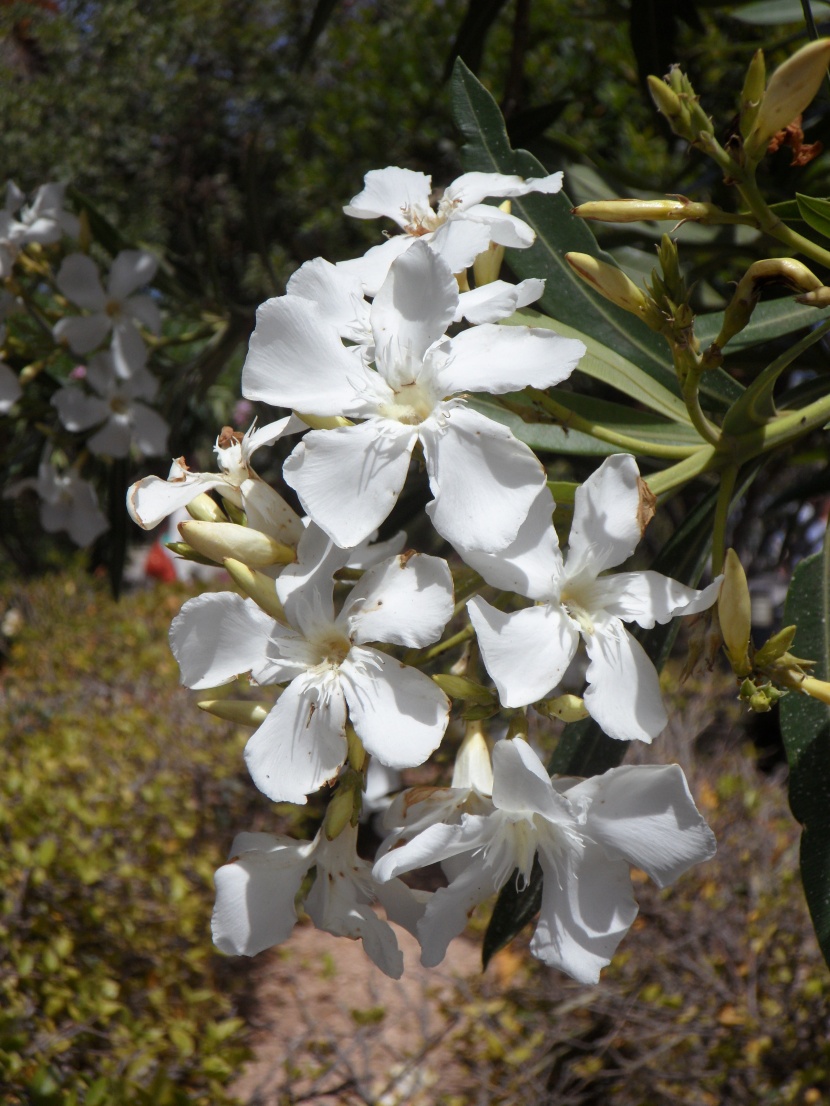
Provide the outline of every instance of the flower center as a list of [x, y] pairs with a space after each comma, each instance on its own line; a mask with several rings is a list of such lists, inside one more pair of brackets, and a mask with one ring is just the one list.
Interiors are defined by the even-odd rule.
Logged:
[[589, 635], [593, 635], [595, 628], [592, 616], [584, 606], [574, 598], [564, 591], [560, 598], [562, 603], [570, 617], [577, 622], [582, 632]]
[[435, 404], [434, 399], [420, 383], [414, 381], [404, 385], [395, 391], [393, 400], [379, 406], [379, 415], [397, 421], [406, 425], [418, 425], [431, 415]]
[[442, 217], [434, 211], [408, 207], [402, 207], [402, 214], [405, 221], [404, 232], [415, 237], [420, 237], [435, 230], [446, 221], [446, 217]]
[[345, 660], [352, 647], [349, 639], [335, 630], [316, 640], [313, 644], [318, 658], [318, 664], [336, 668]]

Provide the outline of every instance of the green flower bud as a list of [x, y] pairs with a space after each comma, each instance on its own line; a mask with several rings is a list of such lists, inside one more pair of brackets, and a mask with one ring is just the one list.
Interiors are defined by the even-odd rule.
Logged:
[[219, 523], [226, 522], [227, 518], [217, 503], [206, 493], [201, 493], [187, 505], [187, 512], [194, 520]]
[[194, 521], [180, 523], [179, 531], [187, 543], [198, 552], [220, 564], [230, 557], [252, 567], [263, 567], [275, 564], [287, 564], [296, 560], [296, 553], [292, 547], [281, 544], [262, 532], [232, 523], [221, 523]]
[[[658, 110], [668, 121], [675, 133], [690, 139], [690, 126], [691, 122], [688, 108], [675, 89], [671, 87], [663, 80], [655, 76], [649, 76], [647, 80], [649, 91]], [[672, 69], [672, 76], [678, 71]]]
[[197, 706], [202, 710], [222, 719], [255, 728], [262, 724], [266, 718], [271, 708], [270, 704], [265, 704], [242, 700], [216, 699], [197, 701]]
[[792, 625], [782, 629], [770, 637], [767, 641], [755, 654], [754, 661], [756, 669], [762, 669], [772, 663], [781, 659], [787, 652], [793, 641], [796, 631], [796, 626]]
[[559, 719], [567, 723], [578, 721], [588, 717], [588, 712], [581, 697], [571, 694], [564, 694], [549, 700], [545, 700], [535, 704], [538, 711], [547, 717]]
[[601, 261], [589, 255], [572, 252], [564, 256], [574, 271], [604, 297], [625, 310], [637, 315], [653, 329], [660, 329], [665, 321], [656, 305], [619, 268]]
[[494, 704], [497, 700], [496, 694], [482, 685], [466, 677], [447, 674], [436, 674], [431, 678], [450, 698], [464, 700], [479, 704]]
[[724, 564], [724, 577], [718, 601], [718, 614], [726, 652], [733, 670], [740, 677], [747, 676], [752, 670], [752, 663], [749, 656], [751, 625], [751, 600], [744, 570], [734, 550], [730, 548], [726, 553]]
[[741, 96], [740, 111], [740, 128], [742, 136], [746, 139], [751, 132], [756, 122], [765, 90], [766, 76], [765, 62], [763, 51], [759, 49], [753, 56], [747, 71]]

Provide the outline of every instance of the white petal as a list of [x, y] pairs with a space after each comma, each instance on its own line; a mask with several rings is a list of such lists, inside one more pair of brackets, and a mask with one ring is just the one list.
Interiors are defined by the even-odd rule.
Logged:
[[454, 219], [441, 226], [432, 234], [425, 236], [424, 240], [429, 242], [430, 248], [441, 257], [454, 273], [461, 273], [471, 266], [477, 256], [488, 249], [490, 242], [489, 226], [464, 219]]
[[576, 491], [573, 520], [570, 533], [566, 572], [570, 580], [580, 575], [596, 576], [601, 572], [626, 560], [634, 550], [641, 537], [639, 517], [640, 491], [638, 482], [639, 474], [636, 462], [632, 456], [619, 454], [608, 457]]
[[86, 254], [75, 253], [68, 256], [63, 260], [56, 279], [59, 290], [73, 303], [80, 307], [93, 311], [100, 311], [105, 307], [106, 297], [100, 279], [97, 264]]
[[0, 361], [0, 415], [8, 412], [21, 396], [22, 392], [17, 376], [10, 367]]
[[161, 415], [141, 402], [136, 402], [132, 405], [133, 439], [139, 451], [146, 456], [162, 456], [168, 453], [168, 438], [170, 427]]
[[391, 237], [386, 241], [368, 250], [362, 257], [338, 262], [336, 267], [343, 270], [347, 275], [360, 281], [365, 295], [372, 296], [376, 295], [386, 278], [394, 260], [414, 245], [418, 239], [408, 234], [401, 234]]
[[166, 480], [153, 476], [147, 477], [132, 485], [127, 494], [127, 509], [134, 522], [146, 530], [152, 529], [174, 512], [186, 506], [201, 493], [224, 485], [224, 479], [220, 474], [187, 473], [177, 479], [170, 477]]
[[115, 258], [108, 279], [108, 294], [111, 299], [122, 301], [139, 288], [151, 282], [158, 268], [158, 262], [149, 252], [140, 250], [121, 250]]
[[521, 738], [498, 740], [493, 749], [493, 802], [497, 808], [514, 813], [533, 812], [554, 823], [567, 823], [575, 821], [570, 802], [554, 790], [549, 774], [528, 743]]
[[53, 329], [55, 339], [60, 342], [66, 341], [74, 352], [81, 354], [89, 352], [101, 344], [111, 328], [111, 319], [102, 313], [98, 313], [87, 316], [79, 316], [65, 317], [58, 322]]
[[323, 416], [342, 415], [350, 409], [355, 396], [354, 382], [358, 375], [358, 363], [342, 344], [336, 327], [326, 322], [316, 305], [298, 296], [283, 296], [268, 300], [257, 309], [257, 320], [242, 373], [242, 394], [249, 399], [261, 400], [272, 405]]
[[450, 941], [463, 932], [475, 907], [496, 892], [492, 872], [486, 868], [480, 858], [469, 861], [465, 871], [448, 886], [437, 890], [427, 905], [424, 916], [418, 927], [418, 935], [422, 948], [421, 963], [427, 967], [437, 966], [444, 958]]
[[170, 646], [181, 670], [182, 684], [193, 689], [210, 688], [229, 682], [238, 675], [249, 671], [262, 663], [275, 622], [251, 600], [245, 600], [233, 593], [226, 592], [202, 595], [187, 601], [170, 626]]
[[467, 854], [489, 843], [493, 834], [494, 824], [489, 817], [463, 814], [460, 823], [450, 825], [441, 823], [430, 825], [411, 840], [397, 848], [392, 849], [376, 860], [373, 871], [375, 879], [383, 882], [408, 871], [442, 861], [460, 854]]
[[553, 866], [544, 853], [539, 853], [544, 875], [541, 912], [530, 947], [532, 953], [548, 965], [560, 969], [582, 984], [597, 983], [602, 966], [606, 966], [636, 917], [637, 906], [633, 898], [627, 864], [623, 861], [609, 858], [600, 846], [586, 843], [581, 856]]
[[345, 705], [340, 688], [333, 687], [325, 699], [320, 696], [317, 677], [309, 673], [298, 677], [285, 689], [266, 719], [246, 743], [244, 757], [253, 782], [272, 801], [284, 801], [305, 805], [308, 795], [316, 791], [335, 776], [346, 756], [345, 721]]
[[306, 425], [294, 415], [273, 421], [260, 427], [256, 427], [256, 419], [243, 437], [242, 447], [243, 457], [249, 462], [256, 451], [265, 445], [271, 445], [283, 436], [300, 432], [306, 429]]
[[315, 303], [322, 317], [336, 326], [341, 336], [357, 341], [367, 341], [370, 335], [369, 320], [369, 305], [363, 296], [361, 281], [358, 276], [336, 266], [321, 257], [305, 263], [291, 276], [286, 289], [288, 295], [297, 295]]
[[110, 414], [109, 405], [97, 397], [91, 396], [83, 392], [80, 387], [70, 384], [60, 389], [52, 396], [51, 403], [57, 409], [60, 420], [66, 429], [75, 432], [86, 430], [104, 421]]
[[624, 765], [579, 783], [567, 793], [573, 801], [589, 800], [585, 832], [611, 855], [620, 855], [630, 864], [642, 869], [661, 887], [671, 883], [696, 863], [709, 859], [716, 851], [715, 837], [694, 804], [682, 769], [677, 764], [636, 766]]
[[348, 625], [350, 639], [359, 644], [374, 641], [413, 647], [423, 647], [437, 641], [453, 613], [453, 583], [448, 564], [442, 559], [418, 553], [393, 558], [367, 571], [351, 592], [340, 616], [340, 623]]
[[500, 612], [480, 598], [474, 598], [468, 605], [468, 611], [475, 630], [485, 667], [496, 685], [502, 704], [509, 707], [523, 706], [541, 699], [553, 690], [563, 677], [575, 653], [579, 635], [566, 613], [559, 605], [545, 604], [509, 613]]
[[516, 439], [508, 429], [471, 410], [456, 405], [449, 413], [444, 426], [432, 418], [420, 426], [431, 490], [435, 498], [426, 508], [437, 531], [454, 545], [490, 552], [501, 550], [515, 538], [545, 480], [546, 472], [531, 450]]
[[425, 242], [418, 242], [395, 260], [371, 307], [371, 323], [380, 370], [389, 359], [398, 359], [402, 353], [408, 353], [414, 361], [420, 361], [429, 347], [441, 338], [453, 319], [458, 305], [458, 285], [449, 266], [435, 254]]
[[[100, 429], [88, 439], [87, 446], [93, 454], [115, 458], [125, 458], [129, 453], [132, 440], [132, 430], [129, 420], [122, 416], [116, 416], [108, 419]], [[166, 442], [164, 451], [166, 453]]]
[[656, 572], [650, 570], [641, 572], [621, 573], [598, 579], [598, 601], [608, 613], [628, 622], [634, 621], [644, 628], [651, 629], [656, 623], [665, 624], [677, 615], [690, 615], [708, 609], [717, 599], [721, 581], [721, 576], [706, 588], [701, 590], [690, 588], [673, 579]]
[[416, 437], [415, 429], [383, 420], [373, 420], [362, 424], [308, 433], [286, 461], [283, 472], [286, 483], [296, 491], [306, 512], [342, 548], [352, 548], [367, 538], [386, 518], [394, 506], [406, 479], [410, 456]]
[[429, 677], [385, 654], [362, 647], [354, 647], [341, 665], [340, 674], [352, 724], [367, 750], [385, 765], [394, 769], [421, 765], [440, 744], [447, 726], [451, 702]]
[[485, 204], [479, 204], [467, 208], [459, 218], [486, 226], [489, 238], [493, 242], [504, 247], [524, 249], [532, 245], [536, 236], [534, 231], [526, 222], [511, 214], [500, 211], [497, 207]]
[[115, 373], [120, 379], [125, 381], [133, 379], [144, 371], [148, 357], [148, 352], [144, 341], [137, 329], [129, 320], [123, 318], [118, 320], [114, 326], [110, 350]]
[[387, 882], [375, 884], [375, 892], [389, 919], [407, 929], [413, 936], [417, 935], [417, 927], [424, 914], [428, 892], [415, 892], [399, 880], [395, 879]]
[[301, 536], [297, 548], [297, 561], [287, 566], [277, 579], [276, 590], [280, 601], [283, 605], [292, 624], [299, 626], [302, 617], [300, 606], [311, 604], [322, 618], [330, 622], [334, 621], [333, 591], [334, 587], [334, 573], [344, 567], [348, 560], [348, 551], [337, 546], [322, 529], [310, 521]]
[[641, 740], [649, 744], [663, 729], [668, 721], [662, 699], [657, 672], [641, 646], [626, 630], [618, 619], [610, 618], [594, 622], [594, 633], [583, 635], [590, 662], [586, 674], [589, 685], [584, 696], [585, 707], [607, 735], [618, 740]]
[[300, 848], [284, 847], [267, 851], [252, 850], [235, 857], [215, 872], [216, 899], [211, 925], [214, 944], [227, 954], [252, 956], [287, 939], [296, 923], [295, 899], [311, 862]]
[[529, 278], [516, 285], [502, 280], [496, 280], [477, 288], [460, 294], [459, 306], [453, 321], [458, 322], [465, 317], [471, 324], [494, 323], [510, 316], [518, 309], [536, 301], [544, 293], [545, 283], [543, 279]]
[[499, 394], [531, 386], [543, 389], [561, 382], [569, 376], [585, 352], [585, 346], [581, 341], [562, 337], [549, 330], [526, 327], [508, 327], [487, 323], [466, 330], [451, 340], [449, 357], [435, 374], [436, 384], [444, 394], [475, 391]]
[[493, 173], [469, 172], [456, 179], [444, 192], [444, 199], [463, 211], [473, 204], [477, 204], [487, 197], [513, 197], [535, 192], [551, 194], [561, 190], [563, 173], [558, 172], [542, 178], [522, 178], [518, 176]]
[[502, 550], [494, 554], [456, 547], [465, 562], [481, 574], [486, 581], [495, 587], [534, 599], [552, 599], [558, 597], [562, 576], [562, 557], [552, 519], [554, 504], [553, 498], [547, 486], [543, 485], [514, 541]]
[[123, 306], [124, 312], [149, 330], [153, 334], [160, 333], [162, 320], [159, 306], [151, 295], [131, 295]]
[[364, 178], [364, 189], [343, 208], [344, 213], [356, 218], [369, 219], [384, 216], [391, 218], [403, 229], [411, 219], [410, 213], [430, 214], [429, 199], [431, 188], [431, 178], [423, 173], [391, 166], [383, 169], [369, 171]]

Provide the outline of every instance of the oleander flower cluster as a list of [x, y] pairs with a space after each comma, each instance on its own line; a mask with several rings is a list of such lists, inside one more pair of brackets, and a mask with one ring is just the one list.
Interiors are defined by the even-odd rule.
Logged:
[[[166, 480], [149, 476], [130, 488], [127, 507], [136, 524], [150, 530], [177, 509], [189, 508], [178, 552], [224, 566], [235, 587], [187, 600], [169, 634], [184, 685], [200, 693], [202, 708], [251, 726], [244, 757], [253, 782], [270, 801], [326, 805], [314, 840], [241, 832], [217, 875], [213, 941], [226, 953], [250, 955], [287, 939], [302, 909], [320, 929], [356, 939], [382, 971], [398, 978], [404, 966], [391, 921], [417, 936], [425, 965], [438, 964], [474, 909], [513, 882], [520, 889], [542, 870], [541, 906], [531, 947], [534, 955], [583, 982], [595, 982], [637, 914], [628, 868], [635, 865], [662, 887], [714, 853], [714, 840], [677, 765], [623, 766], [586, 780], [551, 777], [530, 740], [527, 717], [579, 680], [580, 657], [587, 656], [586, 689], [576, 708], [618, 741], [654, 742], [667, 722], [656, 670], [628, 626], [649, 627], [708, 609], [717, 597], [719, 579], [699, 591], [653, 571], [619, 571], [641, 541], [650, 495], [632, 455], [610, 455], [576, 491], [566, 554], [553, 524], [554, 502], [542, 461], [504, 425], [485, 414], [476, 398], [560, 386], [578, 366], [586, 346], [547, 327], [499, 324], [545, 291], [541, 279], [513, 284], [499, 277], [501, 251], [531, 246], [534, 231], [508, 210], [510, 197], [557, 192], [562, 174], [535, 179], [469, 172], [450, 185], [433, 207], [428, 176], [392, 167], [372, 172], [344, 212], [359, 219], [390, 218], [399, 230], [361, 258], [334, 264], [320, 257], [302, 266], [281, 295], [261, 304], [242, 374], [242, 396], [278, 410], [275, 420], [240, 431], [226, 426], [216, 439], [217, 472], [193, 472], [177, 458]], [[153, 327], [125, 263], [106, 294], [118, 303], [111, 355], [117, 379], [134, 379], [132, 319]], [[381, 540], [402, 497], [425, 503], [429, 552], [415, 551], [402, 533]], [[64, 338], [84, 344], [102, 336], [101, 288], [76, 264], [87, 316], [64, 328]], [[381, 799], [402, 774], [457, 749], [450, 787], [418, 787]], [[372, 806], [385, 837], [374, 864], [356, 851], [363, 807]], [[253, 456], [277, 445], [289, 452], [282, 471], [286, 488], [275, 489], [257, 474]], [[401, 876], [437, 862], [446, 884], [433, 891], [412, 891]], [[84, 418], [79, 401], [61, 400], [68, 413]]]

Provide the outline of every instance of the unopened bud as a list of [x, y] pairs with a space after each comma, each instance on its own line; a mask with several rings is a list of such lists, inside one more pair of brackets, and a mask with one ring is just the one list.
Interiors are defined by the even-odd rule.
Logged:
[[219, 564], [228, 558], [236, 559], [251, 567], [264, 567], [275, 564], [288, 564], [296, 559], [295, 550], [276, 541], [260, 531], [233, 523], [220, 523], [193, 521], [180, 523], [179, 530], [182, 536], [193, 549]]
[[234, 558], [226, 558], [223, 563], [227, 572], [244, 593], [254, 600], [262, 610], [276, 620], [281, 622], [285, 622], [285, 612], [277, 596], [274, 580]]
[[824, 308], [830, 305], [830, 287], [823, 286], [814, 290], [795, 297], [795, 302], [802, 304], [819, 308]]
[[194, 520], [207, 522], [224, 523], [227, 519], [224, 513], [214, 499], [206, 493], [201, 493], [192, 500], [186, 507], [188, 513]]
[[754, 664], [757, 669], [762, 669], [784, 657], [792, 643], [796, 632], [796, 626], [792, 625], [782, 629], [770, 637], [764, 645], [757, 650], [754, 659]]
[[588, 712], [581, 697], [573, 694], [564, 694], [557, 697], [537, 703], [535, 708], [546, 717], [559, 719], [567, 723], [575, 722], [588, 717]]
[[496, 694], [482, 685], [466, 677], [447, 674], [435, 674], [431, 679], [451, 698], [481, 704], [490, 704], [496, 702]]
[[[504, 257], [505, 247], [494, 242], [490, 242], [488, 248], [476, 256], [473, 263], [473, 270], [476, 287], [480, 287], [498, 280]], [[512, 204], [509, 198], [499, 205], [499, 210], [507, 214], [511, 213]]]
[[740, 128], [742, 136], [746, 139], [751, 132], [756, 122], [765, 90], [766, 78], [765, 61], [763, 51], [759, 49], [753, 56], [747, 71], [741, 96], [740, 111]]
[[359, 820], [362, 803], [363, 775], [350, 768], [345, 768], [339, 778], [336, 789], [328, 804], [324, 818], [323, 827], [326, 838], [330, 841], [335, 839], [348, 825], [356, 826]]
[[727, 342], [747, 325], [764, 289], [776, 285], [783, 284], [794, 290], [808, 293], [815, 292], [822, 288], [822, 282], [805, 264], [793, 258], [780, 257], [760, 260], [752, 264], [738, 283], [732, 298], [724, 313], [722, 328], [714, 344], [722, 350]]
[[199, 708], [219, 718], [236, 723], [256, 728], [262, 724], [268, 716], [271, 706], [266, 704], [242, 700], [218, 699], [210, 699], [197, 702]]
[[23, 387], [32, 382], [41, 372], [45, 366], [45, 361], [40, 361], [31, 363], [23, 368], [20, 373], [18, 378], [19, 384]]
[[[689, 137], [690, 117], [687, 109], [678, 92], [663, 80], [655, 76], [649, 76], [647, 80], [649, 91], [658, 110], [668, 121], [674, 131], [683, 137]], [[678, 71], [673, 70], [670, 77], [670, 81]]]
[[564, 255], [573, 270], [587, 283], [608, 300], [620, 307], [638, 316], [653, 329], [659, 329], [664, 322], [663, 317], [654, 303], [630, 279], [621, 269], [585, 254], [571, 252]]
[[709, 203], [692, 201], [682, 196], [671, 199], [656, 200], [620, 199], [586, 202], [572, 209], [572, 214], [581, 218], [607, 222], [669, 221], [674, 222], [690, 221], [708, 225], [734, 222], [736, 217]]
[[730, 548], [726, 553], [724, 561], [724, 576], [718, 601], [718, 615], [725, 649], [732, 668], [739, 677], [747, 676], [752, 671], [752, 663], [749, 656], [749, 650], [751, 627], [751, 601], [745, 573], [738, 557], [734, 550]]
[[830, 38], [822, 38], [810, 42], [795, 53], [772, 73], [753, 128], [747, 139], [745, 149], [750, 159], [761, 159], [771, 138], [779, 131], [785, 128], [809, 106], [818, 91], [830, 61]]
[[216, 563], [213, 559], [198, 552], [186, 542], [166, 542], [166, 547], [172, 552], [183, 559], [208, 566], [216, 567]]
[[483, 794], [492, 794], [493, 777], [490, 753], [480, 722], [469, 722], [466, 727], [465, 736], [456, 756], [453, 771], [451, 786], [460, 789], [475, 788]]

